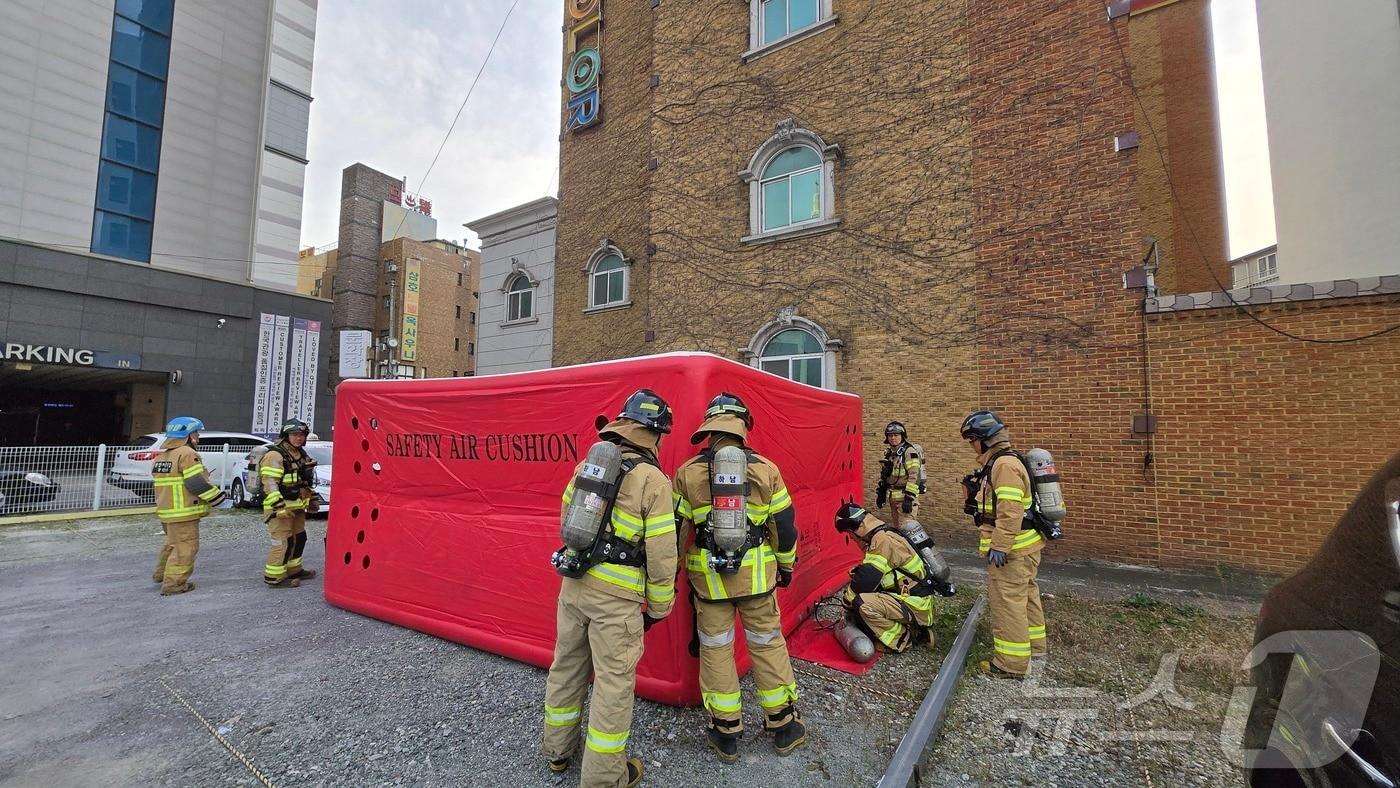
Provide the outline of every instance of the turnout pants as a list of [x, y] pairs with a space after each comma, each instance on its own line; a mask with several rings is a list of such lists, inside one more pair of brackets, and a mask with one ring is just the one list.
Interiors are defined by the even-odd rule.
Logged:
[[884, 651], [896, 653], [903, 652], [913, 644], [916, 627], [928, 627], [931, 622], [919, 621], [920, 617], [893, 595], [875, 592], [859, 594], [859, 616], [868, 633], [874, 637], [878, 648]]
[[775, 593], [762, 596], [736, 602], [695, 599], [700, 650], [700, 685], [704, 704], [711, 716], [711, 726], [726, 734], [737, 735], [743, 731], [740, 688], [734, 657], [734, 641], [736, 634], [736, 616], [741, 619], [745, 639], [752, 663], [752, 672], [761, 704], [766, 716], [765, 729], [777, 729], [794, 718], [797, 687], [785, 639], [781, 630], [781, 619]]
[[906, 520], [912, 519], [918, 520], [919, 502], [917, 497], [915, 497], [912, 504], [912, 509], [911, 513], [905, 514], [902, 509], [902, 500], [895, 500], [892, 498], [887, 501], [887, 508], [890, 519], [890, 524], [897, 528]]
[[271, 542], [265, 566], [265, 582], [274, 583], [295, 577], [303, 572], [302, 556], [307, 540], [305, 531], [306, 515], [305, 511], [296, 511], [280, 516], [274, 516], [267, 523]]
[[1008, 558], [1004, 567], [988, 566], [988, 594], [994, 649], [993, 664], [1007, 672], [1024, 675], [1029, 670], [1029, 660], [1032, 654], [1045, 654], [1047, 650], [1045, 619], [1036, 578], [1041, 557], [1040, 553]]
[[153, 581], [162, 583], [162, 590], [172, 590], [183, 585], [192, 574], [198, 549], [198, 533], [199, 519], [185, 522], [161, 524], [165, 534], [164, 543], [160, 550], [153, 577]]
[[627, 784], [626, 745], [632, 720], [636, 667], [643, 650], [643, 620], [640, 604], [590, 587], [575, 579], [563, 579], [556, 612], [557, 637], [553, 662], [548, 673], [545, 695], [545, 724], [542, 750], [551, 761], [565, 759], [578, 749], [580, 721], [590, 673], [594, 675], [582, 766], [582, 788], [615, 788]]

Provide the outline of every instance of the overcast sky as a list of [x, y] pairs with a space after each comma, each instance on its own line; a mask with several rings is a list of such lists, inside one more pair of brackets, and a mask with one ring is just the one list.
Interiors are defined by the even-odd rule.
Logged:
[[[409, 181], [409, 188], [432, 200], [440, 238], [461, 239], [468, 235], [462, 223], [556, 192], [562, 36], [560, 0], [520, 0], [480, 81], [425, 186], [421, 181], [513, 0], [322, 0], [319, 7], [302, 246], [324, 246], [336, 242], [341, 170], [357, 161]], [[1274, 231], [1253, 0], [1213, 0], [1232, 257], [1273, 243]]]

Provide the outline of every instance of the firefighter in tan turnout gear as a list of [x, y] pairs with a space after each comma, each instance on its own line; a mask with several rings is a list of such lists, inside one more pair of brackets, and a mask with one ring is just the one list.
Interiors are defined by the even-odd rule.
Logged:
[[873, 639], [879, 650], [898, 653], [919, 642], [933, 643], [933, 604], [934, 582], [926, 570], [924, 562], [908, 539], [854, 503], [845, 503], [837, 511], [835, 524], [838, 531], [855, 539], [866, 550], [862, 562], [854, 568], [843, 601], [853, 623]]
[[658, 451], [662, 436], [671, 431], [672, 413], [665, 400], [645, 388], [629, 396], [616, 420], [600, 428], [599, 437], [562, 495], [561, 534], [566, 545], [554, 554], [553, 563], [563, 578], [557, 605], [556, 644], [545, 692], [543, 749], [551, 771], [564, 772], [579, 745], [581, 718], [591, 672], [594, 676], [582, 765], [582, 786], [602, 788], [639, 785], [644, 770], [641, 759], [625, 757], [632, 716], [636, 667], [643, 650], [643, 632], [671, 612], [676, 592], [677, 558], [676, 527], [670, 481], [659, 468]]
[[988, 558], [988, 594], [994, 653], [990, 671], [999, 677], [1022, 678], [1029, 670], [1030, 658], [1047, 653], [1045, 618], [1036, 579], [1045, 540], [1027, 517], [1033, 506], [1032, 479], [1019, 455], [1012, 449], [1008, 429], [991, 411], [976, 411], [964, 420], [960, 433], [978, 456], [979, 470], [963, 479], [968, 495], [965, 510], [972, 515], [979, 530], [979, 552]]
[[263, 511], [271, 542], [264, 569], [264, 582], [271, 587], [296, 587], [303, 581], [316, 576], [317, 571], [304, 568], [302, 558], [307, 539], [305, 529], [307, 512], [317, 512], [319, 503], [313, 491], [315, 461], [303, 449], [310, 431], [306, 423], [293, 419], [280, 426], [279, 441], [268, 450], [259, 463], [259, 473], [264, 490]]
[[765, 724], [779, 755], [785, 755], [805, 742], [805, 726], [796, 707], [797, 686], [783, 633], [775, 589], [790, 584], [796, 557], [797, 533], [793, 503], [776, 465], [746, 447], [745, 442], [754, 422], [748, 409], [738, 397], [723, 392], [711, 401], [703, 422], [692, 438], [694, 445], [709, 440], [706, 449], [676, 470], [675, 486], [681, 545], [694, 533], [684, 558], [696, 608], [702, 700], [711, 717], [706, 731], [709, 744], [726, 764], [735, 762], [742, 729], [740, 687], [734, 659], [736, 619], [741, 619]]
[[201, 519], [209, 514], [211, 506], [217, 506], [225, 500], [224, 492], [212, 483], [197, 450], [199, 432], [205, 428], [200, 420], [190, 417], [179, 417], [168, 423], [162, 449], [153, 462], [152, 473], [157, 514], [165, 534], [165, 540], [159, 554], [152, 580], [161, 584], [161, 595], [179, 594], [192, 590], [195, 584], [187, 582], [192, 573], [198, 549], [198, 528]]
[[886, 453], [881, 463], [881, 475], [877, 488], [877, 507], [888, 512], [891, 524], [897, 527], [908, 519], [917, 519], [918, 509], [918, 496], [924, 492], [921, 482], [923, 475], [923, 463], [922, 450], [909, 442], [907, 431], [903, 423], [893, 420], [885, 428]]

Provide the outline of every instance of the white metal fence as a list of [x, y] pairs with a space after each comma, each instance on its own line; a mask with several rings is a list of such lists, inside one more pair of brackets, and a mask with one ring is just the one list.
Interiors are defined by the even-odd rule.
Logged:
[[[113, 509], [150, 506], [154, 503], [151, 468], [157, 450], [150, 445], [37, 447], [0, 447], [0, 518], [50, 512]], [[248, 449], [223, 446], [212, 450], [199, 452], [212, 480], [228, 492], [236, 479], [240, 480]]]

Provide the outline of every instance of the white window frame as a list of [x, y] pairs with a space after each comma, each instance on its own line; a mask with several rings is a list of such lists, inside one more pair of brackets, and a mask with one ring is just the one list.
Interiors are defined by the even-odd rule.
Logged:
[[[837, 389], [836, 367], [837, 355], [845, 346], [842, 340], [833, 338], [817, 323], [797, 314], [797, 307], [785, 307], [778, 310], [777, 316], [763, 325], [753, 336], [748, 345], [738, 351], [741, 358], [751, 367], [762, 370], [762, 361], [789, 360], [789, 374], [791, 374], [791, 360], [809, 358], [822, 358], [822, 388], [833, 390]], [[788, 329], [800, 329], [813, 336], [823, 351], [817, 354], [800, 354], [792, 356], [770, 356], [765, 358], [762, 354], [767, 345], [780, 334]]]
[[[818, 188], [819, 207], [816, 217], [795, 222], [791, 220], [794, 211], [792, 179], [811, 173], [818, 173], [819, 183], [823, 178], [824, 164], [820, 163], [820, 153], [817, 153], [819, 164], [804, 169], [766, 178], [760, 177], [759, 185], [760, 213], [760, 226], [764, 232], [776, 233], [806, 225], [816, 221], [821, 221], [824, 215], [825, 188]], [[766, 186], [784, 180], [788, 181], [788, 203], [787, 208], [789, 219], [787, 224], [768, 229], [765, 222], [768, 206], [764, 195]], [[779, 155], [783, 152], [806, 146], [796, 145], [784, 149]]]
[[763, 9], [765, 0], [750, 0], [750, 49], [742, 55], [741, 60], [746, 63], [761, 56], [793, 44], [829, 29], [837, 23], [839, 17], [834, 13], [832, 0], [818, 0], [818, 17], [816, 22], [800, 29], [792, 30], [768, 43], [764, 43], [763, 18]]
[[[531, 278], [526, 272], [517, 269], [514, 273], [507, 278], [503, 288], [506, 298], [505, 306], [506, 310], [503, 325], [507, 326], [525, 324], [534, 322], [538, 319], [536, 313], [538, 283]], [[530, 315], [519, 315], [523, 310], [518, 307], [512, 309], [525, 293], [530, 294]], [[522, 281], [526, 283], [526, 287], [520, 290], [514, 289], [517, 284]], [[512, 311], [516, 313], [517, 317], [511, 318]]]
[[[1279, 277], [1277, 262], [1276, 251], [1265, 255], [1262, 255], [1256, 259], [1254, 276], [1256, 283], [1262, 284], [1277, 281]], [[1268, 264], [1266, 272], [1266, 263]]]
[[[633, 261], [618, 247], [609, 240], [605, 238], [590, 256], [583, 270], [586, 276], [587, 295], [585, 313], [590, 313], [631, 307], [630, 291], [631, 277], [630, 272]], [[595, 301], [595, 281], [596, 277], [611, 276], [618, 273], [622, 279], [622, 300], [599, 303]], [[596, 268], [602, 262], [613, 255], [621, 261], [621, 268], [599, 273]]]
[[[827, 143], [821, 136], [810, 130], [798, 127], [793, 119], [786, 119], [777, 123], [776, 132], [759, 146], [751, 158], [747, 169], [740, 173], [741, 179], [748, 184], [750, 193], [749, 234], [740, 239], [745, 244], [765, 243], [820, 233], [836, 229], [840, 222], [834, 211], [835, 201], [834, 187], [835, 165], [841, 154], [839, 145]], [[791, 177], [799, 172], [764, 180], [762, 175], [775, 158], [785, 151], [796, 146], [805, 146], [816, 152], [821, 160], [820, 211], [817, 218], [769, 230], [763, 229], [763, 185], [783, 177]]]

